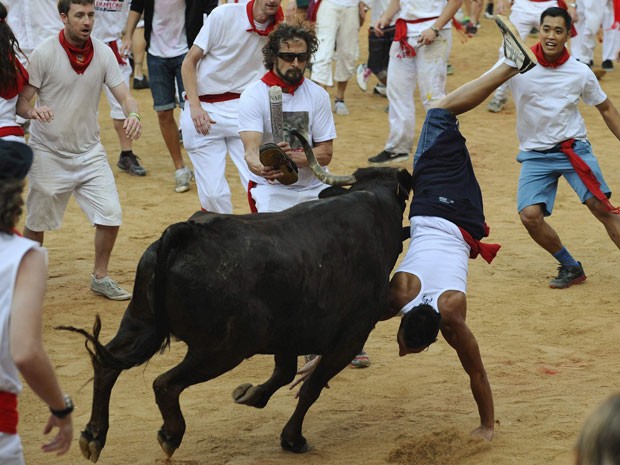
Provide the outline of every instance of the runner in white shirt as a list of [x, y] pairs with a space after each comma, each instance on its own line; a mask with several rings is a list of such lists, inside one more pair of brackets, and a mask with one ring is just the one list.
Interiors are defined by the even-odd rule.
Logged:
[[49, 122], [53, 117], [53, 112], [47, 107], [33, 108], [29, 101], [19, 95], [28, 87], [28, 72], [20, 61], [24, 56], [19, 44], [6, 20], [8, 13], [4, 4], [0, 2], [0, 82], [4, 84], [0, 86], [0, 139], [24, 142], [24, 129], [17, 121], [16, 116], [19, 115], [26, 119], [40, 119]]
[[[506, 15], [510, 12], [509, 18], [511, 22], [516, 28], [522, 40], [525, 40], [532, 30], [539, 27], [541, 14], [548, 8], [561, 5], [566, 8], [572, 18], [577, 17], [575, 0], [513, 0], [497, 0], [494, 6], [497, 14]], [[508, 88], [506, 84], [499, 87], [494, 94], [493, 98], [489, 102], [487, 106], [488, 111], [496, 113], [502, 111], [508, 99], [507, 92]], [[500, 63], [504, 56], [502, 46], [499, 47], [499, 61]]]
[[[562, 175], [577, 194], [580, 200], [603, 225], [614, 244], [620, 248], [620, 210], [610, 203], [611, 190], [605, 182], [599, 165], [588, 140], [585, 125], [577, 107], [581, 98], [587, 104], [596, 106], [606, 125], [620, 141], [620, 113], [602, 90], [593, 72], [570, 56], [566, 47], [571, 28], [571, 18], [567, 10], [552, 6], [542, 13], [539, 28], [539, 41], [531, 50], [539, 63], [529, 73], [516, 76], [516, 71], [505, 62], [497, 64], [493, 69], [463, 88], [460, 94], [463, 107], [472, 108], [479, 104], [501, 84], [508, 82], [513, 94], [517, 111], [517, 132], [520, 148], [517, 160], [522, 164], [517, 195], [517, 207], [522, 223], [534, 241], [553, 256], [559, 262], [558, 275], [548, 283], [551, 288], [564, 288], [586, 281], [586, 276], [582, 266], [568, 251], [553, 228], [544, 219], [552, 213], [559, 179]], [[498, 14], [495, 21], [504, 19]], [[513, 35], [519, 34], [515, 28]]]
[[576, 7], [578, 14], [578, 18], [575, 22], [575, 27], [577, 34], [571, 41], [571, 55], [579, 61], [589, 66], [594, 65], [594, 51], [598, 41], [597, 39], [598, 33], [603, 23], [610, 19], [613, 22], [614, 17], [612, 0], [575, 0]]
[[41, 447], [43, 451], [64, 454], [70, 448], [73, 432], [71, 413], [73, 409], [71, 399], [64, 395], [59, 385], [51, 363], [42, 342], [42, 321], [43, 303], [47, 273], [47, 253], [36, 242], [20, 237], [14, 231], [22, 211], [24, 179], [33, 159], [32, 151], [25, 144], [0, 140], [0, 241], [0, 413], [0, 462], [5, 465], [25, 465], [18, 427], [18, 396], [22, 390], [21, 376], [31, 388], [51, 410], [43, 431], [47, 435], [54, 428], [59, 429], [54, 437]]
[[[301, 27], [284, 24], [269, 36], [269, 41], [264, 49], [265, 67], [269, 70], [261, 80], [252, 84], [242, 93], [239, 108], [239, 130], [253, 183], [250, 194], [255, 203], [255, 210], [259, 212], [272, 212], [284, 210], [301, 202], [318, 198], [319, 192], [327, 187], [312, 172], [299, 142], [290, 135], [291, 129], [296, 129], [309, 141], [320, 164], [325, 167], [331, 160], [336, 132], [328, 93], [316, 83], [304, 78], [305, 67], [317, 46], [316, 35]], [[287, 185], [277, 182], [281, 170], [271, 170], [259, 162], [259, 147], [267, 142], [276, 142], [293, 160], [299, 169], [297, 182]], [[284, 141], [274, 141], [271, 124], [269, 90], [272, 85], [278, 85], [284, 89], [282, 100]]]
[[[29, 57], [33, 50], [45, 40], [57, 34], [62, 29], [63, 25], [58, 12], [57, 3], [55, 0], [4, 0], [3, 2], [8, 9], [9, 13], [7, 20], [19, 42], [22, 49], [26, 56]], [[26, 65], [25, 59], [22, 63]]]
[[249, 171], [244, 159], [243, 145], [239, 136], [238, 120], [239, 95], [253, 82], [259, 80], [264, 71], [262, 64], [262, 49], [267, 40], [267, 35], [283, 17], [280, 0], [252, 0], [247, 3], [221, 5], [214, 9], [207, 19], [182, 65], [182, 71], [187, 103], [181, 115], [181, 125], [184, 145], [193, 163], [201, 208], [210, 212], [229, 213], [233, 211], [230, 190], [225, 177], [226, 153], [228, 152], [238, 171], [242, 185], [247, 191], [249, 179]]
[[415, 114], [414, 93], [418, 85], [423, 106], [427, 109], [445, 96], [448, 58], [450, 53], [452, 40], [451, 29], [451, 20], [461, 5], [463, 0], [391, 0], [387, 9], [374, 26], [375, 35], [381, 36], [382, 30], [390, 25], [393, 18], [397, 17], [395, 39], [391, 46], [388, 70], [387, 96], [389, 100], [389, 135], [383, 151], [367, 160], [372, 163], [381, 163], [403, 161], [407, 159], [413, 147], [415, 130]]
[[132, 296], [108, 276], [108, 264], [121, 222], [121, 209], [113, 175], [100, 139], [97, 111], [102, 88], [106, 84], [121, 104], [126, 115], [125, 128], [128, 137], [134, 139], [140, 137], [141, 129], [138, 105], [124, 83], [114, 54], [106, 44], [90, 37], [95, 12], [94, 1], [59, 0], [59, 10], [65, 26], [56, 37], [52, 37], [39, 46], [32, 54], [28, 70], [30, 74], [30, 90], [22, 94], [29, 101], [38, 93], [37, 105], [46, 105], [55, 110], [55, 119], [46, 125], [36, 120], [32, 122], [30, 144], [35, 152], [35, 161], [29, 175], [28, 211], [24, 233], [26, 237], [43, 243], [44, 231], [59, 229], [70, 196], [74, 194], [78, 203], [96, 229], [95, 236], [95, 260], [90, 290], [114, 300], [127, 300]]
[[[129, 12], [130, 0], [95, 0], [95, 8], [96, 16], [92, 36], [109, 45], [114, 53], [120, 68], [125, 83], [129, 89], [132, 70], [127, 56], [122, 56], [119, 51], [123, 45], [121, 39]], [[122, 170], [136, 176], [146, 176], [146, 170], [141, 166], [138, 158], [133, 152], [133, 141], [126, 136], [124, 126], [125, 116], [120, 104], [114, 97], [108, 87], [104, 86], [106, 97], [110, 107], [110, 115], [119, 140], [121, 151], [117, 165]]]

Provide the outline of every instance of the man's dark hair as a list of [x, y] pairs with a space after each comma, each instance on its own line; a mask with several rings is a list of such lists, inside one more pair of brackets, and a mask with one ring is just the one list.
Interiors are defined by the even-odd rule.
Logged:
[[566, 9], [561, 8], [557, 7], [550, 7], [543, 11], [540, 18], [540, 24], [543, 24], [544, 18], [548, 16], [553, 17], [563, 17], [564, 19], [567, 31], [570, 31], [572, 23], [572, 20]]
[[277, 54], [280, 50], [281, 43], [286, 43], [295, 39], [299, 39], [305, 42], [307, 46], [308, 60], [318, 50], [318, 41], [313, 27], [309, 22], [299, 21], [295, 24], [281, 23], [269, 36], [267, 44], [263, 48], [264, 65], [267, 70], [271, 70], [276, 62], [277, 58]]
[[421, 304], [413, 308], [403, 316], [401, 323], [404, 341], [408, 348], [424, 348], [435, 342], [439, 331], [441, 316], [434, 308], [427, 304]]
[[94, 4], [95, 0], [58, 0], [58, 10], [60, 14], [64, 14], [67, 15], [70, 8], [71, 4], [83, 5], [87, 5]]
[[0, 184], [0, 232], [12, 234], [18, 220], [22, 212], [23, 203], [22, 193], [25, 185], [24, 180], [14, 179], [3, 180]]

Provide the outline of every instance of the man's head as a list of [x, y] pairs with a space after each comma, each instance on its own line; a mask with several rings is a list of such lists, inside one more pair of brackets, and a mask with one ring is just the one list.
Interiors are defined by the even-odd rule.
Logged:
[[400, 326], [397, 335], [397, 339], [399, 346], [399, 355], [403, 356], [410, 353], [419, 353], [436, 341], [439, 330], [441, 320], [441, 316], [434, 308], [427, 304], [421, 304], [413, 308], [402, 317]]
[[32, 150], [25, 144], [18, 142], [0, 140], [0, 232], [11, 233], [17, 222], [22, 212], [23, 201], [22, 194], [24, 183], [24, 179], [31, 166], [33, 158]]
[[293, 85], [298, 83], [302, 79], [308, 62], [319, 46], [314, 30], [310, 27], [303, 24], [294, 25], [283, 23], [274, 30], [269, 36], [268, 42], [263, 49], [264, 64], [267, 69], [271, 70], [286, 82]]
[[58, 0], [58, 9], [65, 28], [65, 35], [68, 41], [74, 45], [81, 45], [89, 39], [93, 28], [95, 11], [94, 0]]
[[539, 38], [543, 53], [548, 61], [553, 61], [559, 57], [564, 52], [564, 48], [569, 38], [571, 26], [571, 18], [566, 10], [558, 7], [552, 7], [545, 10], [541, 15], [539, 31]]

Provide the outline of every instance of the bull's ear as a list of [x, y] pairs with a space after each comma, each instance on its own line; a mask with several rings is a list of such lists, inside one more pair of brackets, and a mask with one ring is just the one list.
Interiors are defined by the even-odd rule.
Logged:
[[332, 186], [323, 190], [319, 193], [319, 197], [320, 199], [332, 197], [336, 196], [341, 195], [348, 192], [348, 191], [349, 190], [342, 187], [338, 187]]

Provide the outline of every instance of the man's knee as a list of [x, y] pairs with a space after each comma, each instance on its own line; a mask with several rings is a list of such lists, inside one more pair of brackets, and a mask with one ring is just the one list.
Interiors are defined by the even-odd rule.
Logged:
[[528, 230], [535, 229], [541, 225], [544, 221], [544, 216], [543, 209], [541, 205], [532, 205], [522, 209], [519, 213], [519, 216], [522, 223]]

